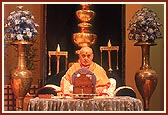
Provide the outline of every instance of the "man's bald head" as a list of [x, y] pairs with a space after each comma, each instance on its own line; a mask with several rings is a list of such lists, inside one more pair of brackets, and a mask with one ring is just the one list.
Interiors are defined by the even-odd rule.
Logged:
[[82, 47], [79, 52], [79, 54], [83, 53], [84, 52], [92, 53], [93, 55], [93, 50], [91, 48], [86, 46], [87, 47]]
[[81, 65], [86, 67], [87, 65], [88, 67], [92, 64], [93, 54], [93, 50], [89, 47], [82, 47], [79, 51], [79, 61], [81, 64]]

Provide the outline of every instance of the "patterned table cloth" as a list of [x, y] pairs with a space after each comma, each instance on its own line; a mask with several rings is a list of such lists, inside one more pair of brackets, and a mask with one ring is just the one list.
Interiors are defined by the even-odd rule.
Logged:
[[105, 98], [106, 97], [102, 98], [82, 99], [65, 98], [65, 99], [60, 98], [46, 99], [42, 99], [37, 97], [33, 99], [30, 99], [30, 101], [28, 105], [28, 111], [143, 111], [143, 105], [140, 99], [134, 98], [127, 96], [115, 96], [117, 97]]

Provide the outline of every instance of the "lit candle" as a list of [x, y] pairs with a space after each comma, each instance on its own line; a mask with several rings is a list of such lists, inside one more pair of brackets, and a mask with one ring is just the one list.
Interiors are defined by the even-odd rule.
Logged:
[[59, 52], [60, 52], [60, 47], [58, 43], [56, 51]]
[[[61, 55], [56, 55], [57, 62], [57, 66], [56, 70], [57, 68], [56, 73], [59, 73], [59, 68], [60, 64], [59, 60], [60, 62], [60, 56]], [[60, 50], [60, 47], [58, 43], [57, 47], [56, 52], [59, 54]]]
[[[108, 51], [108, 56], [109, 66], [109, 70], [107, 71], [112, 72], [111, 63], [111, 53], [109, 49]], [[106, 46], [111, 47], [112, 47], [110, 40], [108, 41], [108, 45]]]
[[111, 47], [112, 46], [110, 40], [108, 42], [108, 47]]

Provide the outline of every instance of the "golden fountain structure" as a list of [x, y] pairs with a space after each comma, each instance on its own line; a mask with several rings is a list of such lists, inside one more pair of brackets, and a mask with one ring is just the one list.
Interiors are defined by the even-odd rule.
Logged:
[[73, 34], [73, 40], [76, 45], [80, 47], [89, 46], [90, 46], [95, 43], [96, 38], [97, 38], [96, 34], [91, 33], [89, 29], [89, 28], [93, 26], [88, 22], [95, 16], [95, 12], [89, 9], [90, 4], [79, 4], [83, 7], [82, 8], [81, 10], [77, 10], [76, 13], [77, 18], [82, 22], [78, 24], [78, 27], [80, 27], [80, 32], [76, 33]]

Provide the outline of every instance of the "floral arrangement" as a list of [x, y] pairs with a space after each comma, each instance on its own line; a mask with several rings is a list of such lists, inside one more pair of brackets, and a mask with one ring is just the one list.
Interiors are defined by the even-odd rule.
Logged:
[[143, 9], [139, 10], [134, 14], [129, 23], [129, 27], [128, 28], [129, 32], [128, 36], [129, 40], [143, 41], [148, 42], [154, 42], [156, 38], [161, 38], [161, 33], [159, 27], [162, 26], [158, 21], [159, 19], [156, 13], [153, 11], [147, 8], [141, 8]]
[[18, 6], [16, 7], [20, 9], [17, 11], [12, 11], [8, 17], [7, 18], [7, 22], [5, 24], [5, 40], [10, 41], [33, 41], [34, 35], [38, 34], [37, 33], [37, 31], [36, 27], [39, 26], [39, 25], [35, 23], [34, 18], [34, 17], [31, 12], [26, 10], [26, 11], [21, 10], [23, 6]]
[[[5, 45], [9, 46], [12, 44], [10, 44], [11, 42], [20, 41], [29, 41], [33, 43], [32, 45], [27, 45], [24, 47], [25, 53], [26, 65], [29, 70], [31, 70], [35, 69], [36, 65], [38, 65], [34, 63], [38, 61], [36, 57], [37, 57], [37, 48], [33, 45], [36, 44], [37, 44], [37, 39], [34, 39], [34, 37], [38, 32], [36, 28], [36, 27], [40, 26], [34, 21], [34, 17], [31, 12], [26, 10], [22, 10], [23, 6], [17, 6], [18, 10], [16, 11], [12, 11], [8, 17], [7, 18], [5, 25], [4, 24], [5, 39], [4, 39], [6, 44]], [[11, 45], [16, 49], [17, 52], [17, 48], [16, 45]]]

